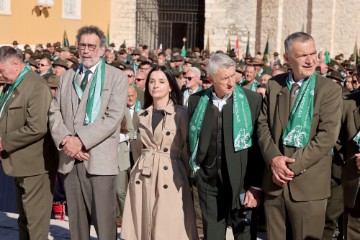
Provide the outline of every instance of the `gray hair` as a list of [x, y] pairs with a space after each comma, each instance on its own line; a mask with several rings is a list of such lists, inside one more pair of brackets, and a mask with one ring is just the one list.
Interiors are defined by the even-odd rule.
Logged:
[[79, 29], [77, 33], [76, 38], [78, 45], [80, 42], [80, 38], [84, 35], [94, 34], [98, 36], [100, 40], [100, 47], [105, 47], [106, 45], [106, 38], [104, 33], [101, 29], [96, 26], [84, 26]]
[[235, 67], [236, 65], [236, 63], [227, 55], [223, 53], [215, 53], [217, 54], [212, 54], [208, 62], [207, 67], [207, 72], [208, 76], [214, 76], [216, 73], [218, 69], [218, 68], [223, 67], [227, 69], [231, 67]]
[[23, 61], [22, 53], [21, 55], [17, 50], [12, 47], [7, 46], [4, 46], [0, 47], [0, 62], [5, 62], [9, 60], [10, 59], [14, 58], [20, 61], [20, 62], [24, 62]]
[[187, 71], [187, 72], [191, 72], [195, 73], [196, 77], [200, 78], [201, 77], [201, 73], [199, 69], [196, 67], [189, 67]]
[[304, 32], [295, 32], [287, 37], [284, 42], [285, 49], [285, 53], [288, 53], [288, 55], [291, 51], [292, 44], [296, 41], [306, 42], [311, 40], [314, 41], [313, 37], [311, 35]]

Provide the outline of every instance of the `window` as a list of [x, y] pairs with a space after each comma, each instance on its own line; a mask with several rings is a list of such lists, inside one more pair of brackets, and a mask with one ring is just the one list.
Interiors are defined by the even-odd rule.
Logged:
[[9, 0], [0, 0], [0, 15], [11, 15], [11, 9], [10, 4], [11, 6], [11, 1]]
[[62, 18], [69, 19], [81, 19], [81, 0], [62, 0]]

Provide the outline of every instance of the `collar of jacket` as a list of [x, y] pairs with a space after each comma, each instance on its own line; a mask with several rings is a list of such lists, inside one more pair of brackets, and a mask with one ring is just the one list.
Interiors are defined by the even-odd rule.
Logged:
[[[169, 100], [168, 104], [167, 105], [163, 111], [167, 114], [165, 115], [170, 115], [174, 113], [175, 111], [175, 106], [172, 101], [173, 100]], [[153, 111], [153, 105], [150, 106], [146, 109], [143, 111], [147, 114], [150, 114], [148, 113]]]

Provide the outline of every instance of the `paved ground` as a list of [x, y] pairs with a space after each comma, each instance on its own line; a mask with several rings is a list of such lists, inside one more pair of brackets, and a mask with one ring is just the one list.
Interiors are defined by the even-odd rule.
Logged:
[[[18, 240], [17, 216], [17, 214], [0, 212], [0, 240]], [[49, 240], [63, 240], [70, 239], [69, 230], [69, 226], [67, 221], [52, 220], [51, 219], [51, 223], [49, 236]], [[97, 237], [94, 229], [92, 226], [91, 233], [91, 240], [97, 239]], [[227, 235], [226, 240], [233, 240], [233, 237], [229, 228]], [[265, 233], [259, 233], [258, 240], [266, 240]], [[120, 231], [119, 229], [118, 239], [120, 239]]]

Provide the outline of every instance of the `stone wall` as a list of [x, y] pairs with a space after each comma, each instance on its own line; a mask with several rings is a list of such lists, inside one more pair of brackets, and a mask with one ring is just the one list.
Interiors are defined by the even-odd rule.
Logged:
[[[220, 50], [226, 51], [229, 36], [230, 37], [231, 47], [235, 48], [236, 35], [238, 36], [240, 45], [240, 52], [245, 54], [248, 31], [250, 34], [250, 49], [253, 56], [257, 50], [263, 52], [267, 38], [269, 35], [270, 52], [283, 52], [283, 41], [290, 34], [296, 31], [301, 31], [303, 25], [305, 31], [311, 34], [315, 39], [318, 50], [329, 50], [332, 56], [343, 52], [347, 58], [352, 54], [357, 35], [360, 29], [360, 21], [358, 21], [360, 9], [360, 0], [280, 0], [205, 0], [205, 26], [204, 47], [206, 44], [208, 32], [209, 34], [211, 51]], [[137, 0], [111, 0], [110, 35], [111, 40], [118, 46], [125, 40], [128, 46], [135, 46], [136, 28], [136, 4]]]
[[[230, 37], [231, 47], [235, 48], [236, 35], [239, 39], [240, 49], [241, 53], [245, 53], [248, 31], [250, 32], [250, 45], [251, 53], [254, 54], [255, 39], [257, 0], [248, 0], [240, 1], [236, 0], [232, 1], [222, 0], [206, 0], [205, 9], [205, 36], [209, 31], [210, 45], [210, 50], [214, 51], [219, 49], [225, 51], [227, 50], [228, 37]], [[206, 36], [204, 40], [206, 41]]]
[[[270, 52], [283, 52], [283, 41], [290, 34], [297, 31], [301, 31], [304, 25], [304, 30], [312, 35], [315, 39], [318, 51], [329, 50], [332, 56], [343, 52], [347, 58], [353, 53], [354, 46], [360, 27], [360, 21], [358, 21], [360, 9], [360, 0], [310, 0], [306, 1], [302, 0], [235, 0], [231, 1], [225, 0], [206, 0], [206, 31], [210, 30], [210, 40], [211, 50], [221, 49], [226, 50], [228, 32], [236, 32], [240, 38], [240, 45], [242, 54], [245, 50], [247, 38], [247, 31], [250, 31], [250, 47], [252, 56], [257, 51], [263, 52], [269, 35]], [[236, 33], [230, 35], [232, 47], [235, 46]]]
[[110, 40], [115, 43], [117, 48], [125, 41], [127, 47], [131, 46], [135, 46], [136, 36], [136, 0], [111, 0], [110, 17]]

